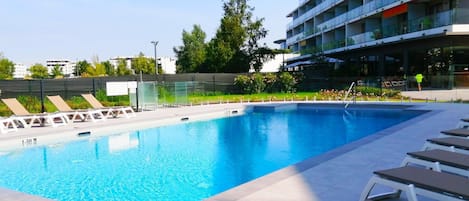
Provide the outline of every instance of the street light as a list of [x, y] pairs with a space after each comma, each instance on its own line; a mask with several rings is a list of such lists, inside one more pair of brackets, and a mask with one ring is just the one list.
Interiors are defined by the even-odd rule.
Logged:
[[157, 46], [159, 41], [152, 41], [150, 42], [154, 45], [154, 49], [155, 63], [155, 68], [156, 70], [155, 75], [158, 75], [158, 68], [157, 53]]

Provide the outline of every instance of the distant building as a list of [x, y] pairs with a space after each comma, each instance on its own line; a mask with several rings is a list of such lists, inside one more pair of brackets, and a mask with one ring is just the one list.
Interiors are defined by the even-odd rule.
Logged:
[[[287, 69], [283, 69], [281, 68], [286, 68], [286, 61], [292, 58], [294, 58], [300, 56], [300, 54], [284, 53], [286, 54], [278, 54], [272, 59], [266, 62], [262, 65], [261, 73], [271, 73], [278, 72], [282, 70], [289, 70]], [[283, 50], [287, 49], [286, 39], [280, 39], [275, 41], [274, 42], [274, 43], [280, 45], [280, 49], [284, 49]], [[254, 69], [250, 69], [249, 72], [254, 72]]]
[[16, 79], [24, 79], [28, 74], [29, 76], [29, 67], [28, 67], [25, 65], [20, 63], [16, 63], [14, 67], [15, 69], [14, 73], [13, 74], [13, 78]]
[[[175, 74], [176, 72], [176, 60], [175, 58], [167, 57], [160, 57], [158, 58], [158, 62], [159, 66], [163, 69], [164, 74]], [[127, 69], [131, 69], [132, 67], [132, 60], [136, 58], [136, 56], [127, 56], [121, 57], [123, 56], [117, 56], [119, 57], [114, 57], [110, 59], [109, 58], [109, 62], [115, 67], [113, 68], [117, 68], [118, 65], [120, 60], [125, 60]], [[152, 57], [145, 57], [148, 59], [155, 59]]]
[[[264, 73], [273, 72], [279, 72], [281, 68], [286, 68], [285, 62], [289, 59], [299, 56], [299, 54], [295, 54], [290, 53], [286, 54], [279, 54], [277, 55], [272, 59], [264, 63], [260, 72]], [[254, 69], [250, 69], [250, 72], [254, 72]], [[289, 69], [284, 69], [287, 70]]]
[[73, 77], [75, 73], [76, 65], [76, 63], [66, 59], [52, 59], [46, 61], [46, 66], [48, 70], [48, 73], [51, 73], [53, 69], [57, 66], [59, 66], [65, 78], [66, 77]]
[[159, 57], [158, 60], [158, 62], [161, 66], [163, 70], [164, 74], [176, 74], [176, 60], [175, 58], [167, 57]]
[[133, 60], [135, 57], [119, 56], [118, 57], [114, 57], [109, 59], [109, 61], [114, 68], [115, 69], [117, 69], [117, 67], [119, 63], [120, 60], [125, 60], [126, 66], [126, 68], [131, 69], [132, 58]]

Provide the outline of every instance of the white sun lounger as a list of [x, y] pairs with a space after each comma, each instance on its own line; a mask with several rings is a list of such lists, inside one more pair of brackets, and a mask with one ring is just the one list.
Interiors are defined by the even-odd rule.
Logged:
[[469, 177], [469, 155], [460, 153], [437, 149], [432, 150], [413, 152], [407, 153], [407, 155], [403, 161], [401, 166], [406, 166], [412, 164], [419, 165], [428, 168], [430, 168], [435, 171], [442, 172], [448, 172], [461, 175], [462, 176]]
[[[380, 171], [376, 171], [361, 194], [360, 201], [371, 200], [375, 200], [390, 197], [399, 197], [401, 192], [405, 192], [408, 201], [418, 201], [417, 195], [419, 195], [437, 200], [446, 201], [458, 201], [469, 200], [469, 179], [461, 176], [442, 172], [438, 172], [418, 167], [408, 166]], [[375, 185], [382, 185], [390, 187], [398, 191], [389, 193], [370, 196], [371, 193]]]
[[105, 113], [106, 117], [116, 117], [119, 115], [123, 115], [127, 118], [134, 117], [136, 116], [132, 107], [128, 106], [126, 106], [104, 107], [92, 94], [81, 94], [84, 99], [95, 109], [100, 109]]
[[18, 130], [16, 125], [13, 119], [11, 118], [0, 118], [0, 133], [4, 134], [5, 133], [12, 132], [16, 132]]
[[66, 117], [69, 122], [80, 121], [84, 121], [90, 118], [92, 122], [102, 121], [106, 120], [101, 109], [85, 109], [75, 110], [70, 107], [62, 98], [61, 96], [57, 95], [53, 96], [47, 96], [47, 97], [61, 113], [65, 114]]
[[49, 113], [33, 114], [28, 112], [24, 107], [17, 99], [13, 98], [1, 99], [14, 114], [10, 118], [14, 120], [14, 122], [21, 126], [25, 128], [30, 128], [35, 125], [42, 126], [47, 124], [53, 127], [56, 127], [68, 124], [66, 118], [63, 114], [57, 113]]
[[437, 138], [427, 139], [422, 149], [423, 151], [427, 150], [436, 149], [446, 150], [448, 151], [461, 153], [469, 155], [469, 139], [466, 139], [458, 137], [444, 137], [440, 138]]

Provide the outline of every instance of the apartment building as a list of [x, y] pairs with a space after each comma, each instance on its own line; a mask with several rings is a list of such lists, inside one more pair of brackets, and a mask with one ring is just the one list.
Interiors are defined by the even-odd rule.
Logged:
[[76, 67], [76, 63], [72, 61], [65, 59], [50, 59], [46, 61], [46, 66], [48, 70], [48, 74], [49, 72], [50, 74], [55, 67], [59, 67], [61, 70], [65, 78], [66, 77], [73, 77], [75, 74]]
[[15, 69], [14, 73], [13, 74], [13, 78], [16, 79], [24, 79], [27, 75], [31, 74], [29, 72], [29, 67], [24, 64], [19, 63], [15, 63], [14, 67]]
[[[164, 74], [175, 74], [176, 72], [176, 60], [175, 58], [167, 57], [158, 57], [158, 63], [159, 65], [162, 69]], [[131, 68], [132, 64], [132, 60], [136, 58], [135, 56], [127, 56], [125, 57], [121, 56], [119, 57], [114, 57], [109, 59], [109, 62], [115, 67], [113, 68], [117, 68], [118, 65], [120, 60], [124, 60], [128, 69], [133, 69]], [[146, 57], [149, 59], [153, 59], [153, 57]]]
[[325, 61], [334, 65], [324, 65], [355, 79], [371, 79], [380, 80], [382, 87], [385, 80], [391, 83], [406, 83], [406, 87], [415, 88], [415, 74], [423, 74], [424, 78], [423, 83], [423, 88], [444, 88], [469, 87], [469, 0], [300, 0], [297, 8], [287, 15], [293, 19], [287, 26], [287, 47], [301, 55], [286, 61], [291, 66], [302, 65], [306, 68]]

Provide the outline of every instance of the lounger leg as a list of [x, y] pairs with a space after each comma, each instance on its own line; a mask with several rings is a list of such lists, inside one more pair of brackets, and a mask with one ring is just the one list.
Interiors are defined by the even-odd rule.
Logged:
[[410, 201], [418, 201], [416, 194], [415, 189], [413, 184], [409, 184], [408, 187], [407, 192], [406, 190], [407, 199]]
[[[364, 201], [368, 199], [373, 200], [379, 200], [386, 199], [399, 198], [402, 191], [400, 190], [407, 190], [405, 185], [404, 187], [401, 185], [397, 185], [393, 182], [385, 179], [383, 179], [375, 175], [370, 179], [370, 180], [366, 186], [360, 197], [360, 201]], [[376, 184], [378, 184], [391, 187], [392, 188], [396, 190], [392, 192], [383, 193], [375, 195], [370, 196], [370, 194], [373, 188]]]
[[433, 170], [434, 171], [441, 172], [441, 166], [439, 162], [431, 162], [415, 158], [414, 158], [410, 156], [406, 156], [401, 164], [401, 167], [408, 166], [406, 165], [413, 164], [420, 165]]
[[368, 197], [371, 192], [371, 191], [375, 185], [376, 184], [374, 178], [376, 176], [373, 176], [369, 181], [365, 187], [361, 194], [360, 200], [358, 201], [364, 201], [369, 198]]

